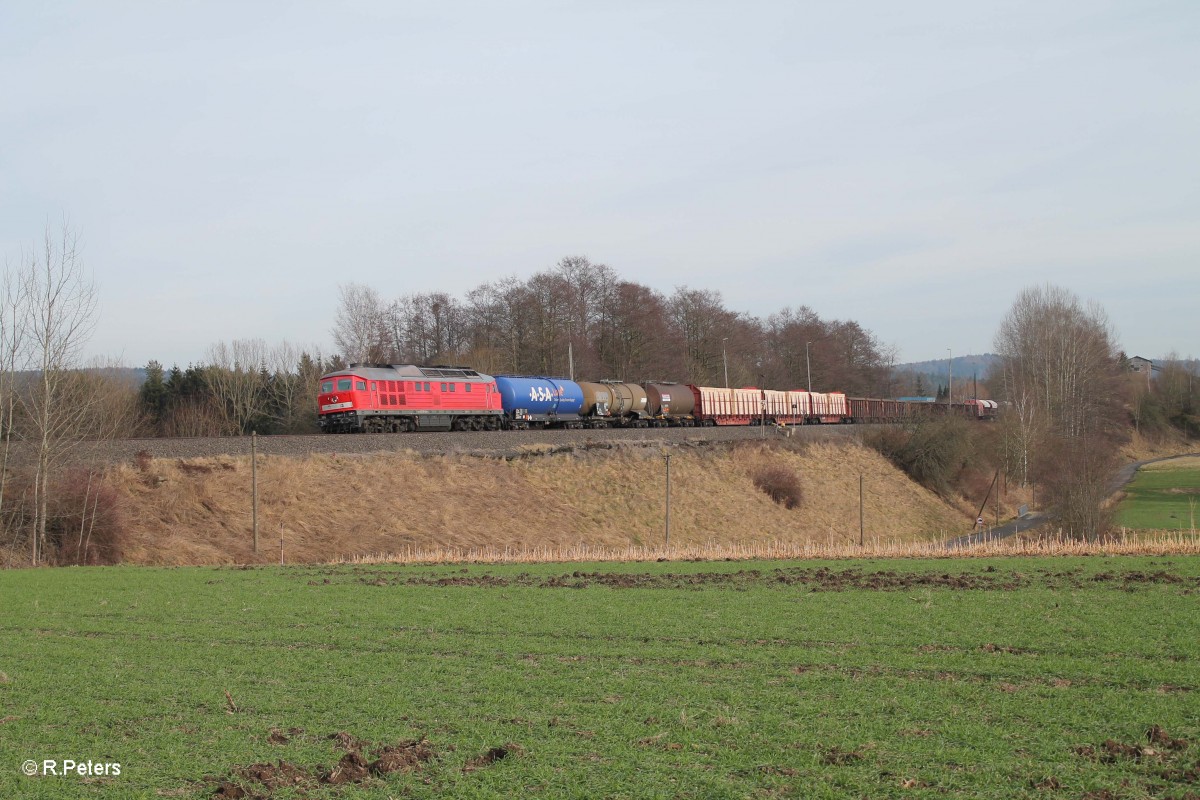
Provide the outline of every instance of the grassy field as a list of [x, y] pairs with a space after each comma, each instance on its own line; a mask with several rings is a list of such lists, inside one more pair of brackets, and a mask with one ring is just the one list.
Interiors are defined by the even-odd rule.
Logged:
[[[24, 570], [0, 573], [0, 797], [979, 797], [1183, 797], [1200, 793], [1200, 556], [1161, 557], [678, 563], [407, 567], [387, 565]], [[27, 759], [121, 764], [119, 777], [24, 777], [20, 765]]]
[[1126, 496], [1118, 508], [1116, 524], [1127, 528], [1143, 530], [1152, 529], [1193, 531], [1200, 520], [1200, 458], [1187, 458], [1146, 465], [1139, 469], [1134, 479], [1125, 490]]

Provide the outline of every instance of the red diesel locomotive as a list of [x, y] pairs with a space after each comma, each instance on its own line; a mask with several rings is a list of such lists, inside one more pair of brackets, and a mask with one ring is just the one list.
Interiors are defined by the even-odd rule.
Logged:
[[503, 413], [494, 378], [463, 367], [353, 364], [348, 368], [321, 377], [318, 397], [319, 425], [323, 432], [379, 432], [474, 430], [500, 430]]

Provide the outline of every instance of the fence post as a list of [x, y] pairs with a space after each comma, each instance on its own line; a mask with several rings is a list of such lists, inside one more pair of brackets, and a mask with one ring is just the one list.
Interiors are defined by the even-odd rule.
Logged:
[[665, 499], [666, 503], [665, 524], [665, 548], [669, 549], [670, 529], [670, 521], [671, 499], [670, 494], [671, 490], [670, 471], [670, 462], [671, 456], [667, 453], [664, 457], [666, 470], [666, 495]]
[[252, 431], [252, 439], [251, 443], [252, 457], [252, 518], [253, 540], [253, 552], [257, 553], [259, 549], [258, 532], [258, 522], [257, 505], [258, 501], [256, 459], [256, 431]]

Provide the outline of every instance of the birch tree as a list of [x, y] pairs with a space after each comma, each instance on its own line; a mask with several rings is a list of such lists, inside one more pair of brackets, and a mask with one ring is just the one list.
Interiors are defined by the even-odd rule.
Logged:
[[78, 236], [65, 225], [56, 233], [47, 226], [40, 248], [30, 255], [20, 275], [17, 301], [25, 312], [22, 322], [28, 360], [27, 368], [34, 373], [28, 389], [20, 393], [36, 458], [34, 481], [34, 521], [31, 542], [31, 563], [38, 564], [45, 547], [47, 512], [52, 472], [80, 430], [82, 417], [91, 410], [86, 402], [70, 402], [71, 398], [72, 368], [78, 365], [82, 349], [94, 330], [97, 306], [97, 292], [78, 255]]
[[1048, 284], [1022, 290], [1001, 325], [995, 340], [996, 351], [1002, 358], [1003, 398], [1012, 405], [1013, 441], [1020, 450], [1021, 479], [1026, 481], [1031, 470], [1040, 476], [1039, 483], [1045, 483], [1065, 526], [1080, 536], [1097, 536], [1104, 528], [1104, 517], [1098, 509], [1105, 492], [1106, 470], [1113, 457], [1112, 440], [1119, 435], [1121, 391], [1118, 353], [1106, 314], [1095, 304], [1086, 305], [1067, 289]]

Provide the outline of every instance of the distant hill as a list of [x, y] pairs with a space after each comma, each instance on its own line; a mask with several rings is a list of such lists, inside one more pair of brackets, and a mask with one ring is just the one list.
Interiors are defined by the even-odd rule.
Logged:
[[[991, 368], [1002, 360], [999, 355], [989, 354], [956, 356], [952, 359], [953, 375], [957, 377], [967, 378], [977, 376], [981, 380], [987, 376]], [[933, 376], [941, 375], [944, 380], [947, 375], [949, 359], [943, 359], [899, 364], [893, 368], [898, 372], [920, 373]]]
[[[895, 383], [892, 390], [899, 396], [935, 396], [949, 384], [949, 359], [941, 359], [895, 365], [893, 372]], [[977, 394], [987, 397], [984, 387], [977, 385], [988, 377], [991, 370], [1001, 362], [1000, 357], [994, 354], [968, 355], [953, 357], [953, 379], [956, 401]]]

